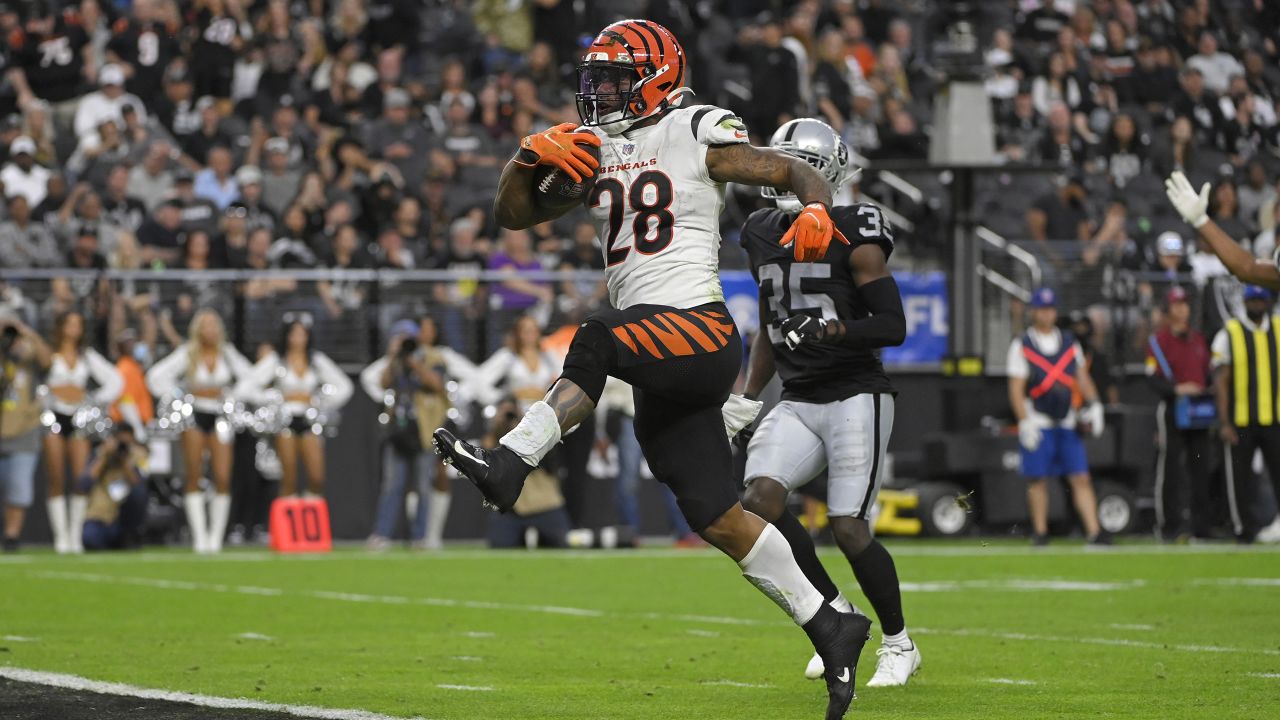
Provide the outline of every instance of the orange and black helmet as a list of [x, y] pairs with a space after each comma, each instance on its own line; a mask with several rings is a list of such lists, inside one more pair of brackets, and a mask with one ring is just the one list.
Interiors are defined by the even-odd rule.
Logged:
[[610, 134], [622, 133], [637, 121], [665, 111], [684, 81], [685, 59], [681, 45], [667, 29], [656, 23], [646, 20], [625, 20], [611, 24], [602, 30], [587, 49], [578, 68], [579, 82], [577, 105], [583, 125], [598, 127]]

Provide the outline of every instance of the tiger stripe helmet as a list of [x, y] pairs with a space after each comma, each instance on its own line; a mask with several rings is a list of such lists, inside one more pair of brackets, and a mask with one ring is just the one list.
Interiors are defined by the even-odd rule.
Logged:
[[681, 45], [667, 29], [654, 22], [646, 20], [625, 20], [611, 24], [602, 30], [587, 49], [578, 67], [579, 87], [576, 96], [578, 109], [583, 125], [599, 128], [609, 135], [621, 134], [639, 120], [665, 112], [681, 89], [684, 78], [685, 58]]

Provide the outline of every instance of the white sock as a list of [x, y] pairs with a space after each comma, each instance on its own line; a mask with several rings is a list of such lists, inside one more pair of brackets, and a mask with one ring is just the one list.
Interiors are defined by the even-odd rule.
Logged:
[[904, 649], [910, 649], [913, 645], [908, 635], [905, 626], [899, 633], [892, 635], [884, 635], [882, 641], [883, 646], [895, 646]]
[[82, 532], [87, 510], [88, 497], [83, 495], [72, 495], [69, 499], [69, 521], [67, 529], [67, 534], [70, 551], [74, 553], [82, 553], [84, 549], [82, 539]]
[[828, 604], [834, 609], [841, 613], [852, 614], [856, 610], [850, 602], [841, 593]]
[[194, 551], [198, 553], [206, 552], [207, 535], [204, 496], [202, 492], [190, 492], [185, 494], [183, 498], [185, 513], [193, 544]]
[[428, 507], [428, 520], [426, 534], [426, 544], [431, 547], [437, 547], [441, 545], [444, 527], [447, 520], [451, 497], [451, 492], [432, 489], [430, 493], [430, 499]]
[[208, 540], [207, 547], [210, 552], [220, 552], [222, 547], [229, 516], [231, 497], [227, 494], [218, 494], [211, 500], [209, 515], [210, 519]]
[[815, 615], [824, 603], [822, 595], [807, 579], [798, 565], [787, 541], [772, 524], [767, 524], [749, 553], [739, 564], [745, 578], [788, 613], [798, 625], [804, 625]]
[[545, 401], [537, 401], [531, 406], [517, 426], [500, 439], [501, 444], [514, 452], [530, 466], [536, 467], [543, 458], [561, 440], [561, 429], [554, 411]]
[[68, 552], [69, 548], [68, 538], [67, 507], [65, 496], [55, 496], [47, 499], [46, 504], [50, 525], [54, 538], [54, 545], [56, 552], [61, 553]]

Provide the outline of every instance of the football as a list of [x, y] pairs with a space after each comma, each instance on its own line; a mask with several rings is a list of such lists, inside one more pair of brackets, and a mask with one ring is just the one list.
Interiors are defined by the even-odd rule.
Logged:
[[[582, 182], [576, 182], [563, 171], [551, 165], [537, 165], [534, 174], [534, 201], [539, 207], [555, 210], [569, 208], [582, 202], [596, 180], [596, 176], [584, 178]], [[599, 162], [600, 158], [600, 151], [598, 147], [587, 143], [578, 143], [578, 146], [586, 150]]]

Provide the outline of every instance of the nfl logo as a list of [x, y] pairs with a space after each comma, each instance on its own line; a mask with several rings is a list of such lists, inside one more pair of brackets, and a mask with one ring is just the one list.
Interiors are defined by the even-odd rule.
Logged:
[[624, 155], [631, 155], [635, 148], [635, 143], [625, 143], [622, 147], [622, 151]]

